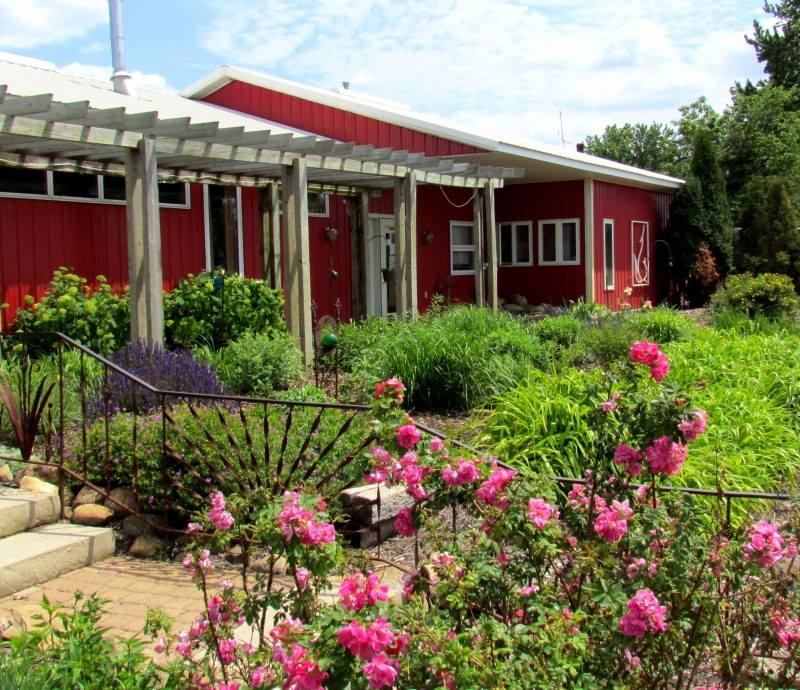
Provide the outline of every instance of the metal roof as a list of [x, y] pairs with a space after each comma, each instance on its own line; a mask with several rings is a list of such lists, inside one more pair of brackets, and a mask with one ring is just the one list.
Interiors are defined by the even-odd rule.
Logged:
[[675, 189], [681, 186], [683, 180], [583, 153], [522, 138], [478, 131], [443, 119], [415, 113], [399, 104], [380, 99], [367, 98], [358, 94], [334, 91], [306, 85], [254, 71], [228, 66], [222, 66], [181, 92], [185, 97], [202, 98], [233, 81], [239, 81], [393, 124], [483, 149], [488, 153], [471, 154], [458, 158], [477, 164], [511, 165], [525, 169], [525, 173], [519, 181], [537, 181], [551, 179], [595, 178], [659, 189]]
[[282, 167], [299, 157], [306, 159], [309, 181], [333, 190], [351, 187], [391, 187], [394, 178], [413, 174], [418, 182], [467, 187], [503, 184], [503, 179], [522, 175], [519, 169], [430, 157], [422, 154], [335, 141], [211, 104], [168, 93], [138, 90], [135, 97], [114, 92], [109, 82], [72, 75], [38, 65], [12, 61], [0, 57], [0, 163], [6, 164], [124, 175], [124, 153], [146, 137], [154, 138], [160, 178], [167, 180], [194, 181], [257, 187], [281, 176]]

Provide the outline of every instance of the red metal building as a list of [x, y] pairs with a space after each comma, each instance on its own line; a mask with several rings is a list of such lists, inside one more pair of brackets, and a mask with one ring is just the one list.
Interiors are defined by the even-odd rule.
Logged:
[[[344, 142], [471, 164], [520, 168], [525, 173], [496, 191], [495, 208], [499, 248], [498, 291], [501, 298], [523, 295], [532, 305], [582, 299], [616, 307], [624, 300], [636, 306], [663, 296], [658, 263], [668, 248], [659, 239], [678, 180], [575, 152], [525, 141], [511, 141], [472, 132], [456, 125], [416, 115], [399, 105], [345, 91], [328, 91], [224, 66], [182, 94], [309, 134]], [[124, 196], [109, 177], [20, 169], [0, 166], [0, 301], [9, 304], [3, 320], [10, 321], [27, 293], [40, 298], [54, 269], [65, 264], [84, 276], [104, 275], [115, 285], [123, 285], [128, 273]], [[212, 185], [173, 183], [162, 188], [161, 231], [164, 287], [170, 289], [182, 276], [220, 264], [256, 277], [262, 277], [262, 222], [258, 190], [249, 187], [228, 191]], [[343, 320], [358, 316], [354, 296], [360, 289], [365, 298], [362, 312], [381, 316], [393, 310], [392, 270], [394, 207], [392, 191], [384, 189], [370, 197], [363, 285], [354, 285], [355, 257], [351, 235], [353, 203], [342, 196], [318, 193], [309, 195], [309, 230], [312, 294], [320, 315], [339, 312]], [[420, 184], [417, 197], [417, 273], [419, 309], [425, 309], [436, 294], [451, 302], [471, 302], [475, 296], [474, 257], [481, 244], [473, 231], [473, 189]], [[235, 218], [237, 246], [221, 243], [219, 226]]]

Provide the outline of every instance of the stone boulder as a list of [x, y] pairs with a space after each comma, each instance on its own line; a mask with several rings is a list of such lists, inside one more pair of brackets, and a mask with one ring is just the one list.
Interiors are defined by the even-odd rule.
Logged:
[[127, 516], [123, 521], [121, 529], [121, 534], [128, 537], [138, 537], [142, 535], [157, 533], [159, 529], [168, 527], [168, 523], [166, 519], [163, 515], [152, 513], [143, 513], [140, 518], [134, 515]]
[[138, 558], [154, 558], [166, 549], [166, 543], [161, 539], [152, 535], [146, 534], [142, 534], [135, 539], [128, 552], [130, 556]]
[[501, 306], [504, 311], [515, 314], [520, 314], [524, 312], [523, 307], [513, 303], [507, 303]]
[[105, 500], [105, 506], [113, 511], [114, 517], [123, 517], [131, 513], [139, 513], [139, 503], [137, 497], [131, 489], [123, 487], [113, 489], [109, 492], [109, 496], [124, 506], [124, 508], [109, 500]]
[[103, 505], [97, 504], [84, 504], [75, 508], [73, 512], [72, 521], [77, 524], [91, 526], [103, 526], [110, 522], [114, 516], [113, 511]]
[[9, 464], [3, 464], [0, 468], [0, 482], [11, 483], [14, 479], [14, 474], [11, 470]]
[[19, 483], [19, 487], [21, 490], [36, 493], [44, 493], [52, 495], [58, 495], [58, 487], [55, 485], [40, 479], [34, 476], [28, 475], [21, 478]]
[[73, 502], [73, 507], [76, 508], [81, 505], [94, 503], [98, 504], [103, 502], [103, 495], [98, 491], [88, 486], [83, 486], [78, 493]]
[[510, 298], [510, 302], [524, 308], [528, 305], [528, 301], [526, 297], [522, 295], [518, 294], [513, 294]]

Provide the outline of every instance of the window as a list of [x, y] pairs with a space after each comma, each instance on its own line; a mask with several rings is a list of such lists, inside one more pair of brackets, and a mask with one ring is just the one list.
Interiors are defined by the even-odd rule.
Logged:
[[541, 220], [538, 225], [539, 233], [538, 241], [539, 257], [539, 265], [575, 265], [580, 264], [580, 252], [579, 219], [564, 219], [562, 220]]
[[500, 244], [500, 266], [532, 266], [532, 223], [527, 220], [522, 222], [505, 222], [499, 224]]
[[615, 286], [614, 240], [614, 220], [604, 219], [603, 224], [603, 245], [604, 259], [603, 270], [604, 290], [613, 290]]
[[308, 205], [308, 212], [309, 216], [322, 217], [329, 217], [329, 195], [325, 193], [309, 192], [307, 193]]
[[[121, 176], [101, 176], [76, 172], [46, 171], [0, 166], [0, 196], [10, 196], [41, 197], [47, 199], [81, 201], [95, 203], [122, 204], [126, 201], [125, 186], [125, 178]], [[159, 182], [159, 200], [161, 206], [189, 209], [188, 183], [177, 183]]]
[[475, 251], [474, 232], [473, 224], [468, 222], [453, 221], [450, 223], [451, 265], [451, 273], [454, 275], [474, 274]]
[[48, 187], [48, 171], [0, 166], [0, 193], [11, 194], [42, 195], [46, 195]]
[[649, 224], [643, 221], [631, 221], [631, 228], [633, 286], [644, 286], [649, 285], [650, 257]]
[[241, 207], [241, 190], [237, 187], [210, 185], [204, 185], [204, 191], [207, 269], [222, 268], [229, 273], [243, 273], [243, 241]]

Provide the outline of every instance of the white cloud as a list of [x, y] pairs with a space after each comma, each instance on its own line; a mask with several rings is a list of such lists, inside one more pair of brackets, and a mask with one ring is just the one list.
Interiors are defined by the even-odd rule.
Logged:
[[[58, 68], [60, 71], [79, 76], [105, 81], [109, 81], [113, 70], [111, 66], [96, 65], [74, 62]], [[147, 90], [174, 93], [175, 89], [168, 85], [166, 77], [159, 74], [151, 73], [144, 73], [140, 71], [134, 70], [130, 72], [133, 85], [137, 88]]]
[[26, 49], [45, 44], [55, 43], [83, 36], [94, 27], [108, 21], [107, 1], [103, 0], [15, 0], [0, 0], [0, 47], [10, 49]]
[[743, 37], [751, 31], [752, 18], [761, 16], [760, 1], [649, 0], [621, 3], [610, 0], [553, 0], [535, 2], [519, 0], [407, 0], [401, 3], [385, 0], [230, 0], [222, 5], [206, 2], [212, 18], [199, 37], [204, 47], [229, 63], [263, 69], [288, 78], [330, 88], [348, 79], [354, 89], [409, 103], [419, 112], [436, 112], [469, 125], [552, 142], [559, 141], [559, 110], [563, 111], [565, 137], [573, 143], [613, 122], [671, 120], [677, 115], [677, 107], [705, 94], [718, 109], [726, 103], [730, 84], [762, 73]]

